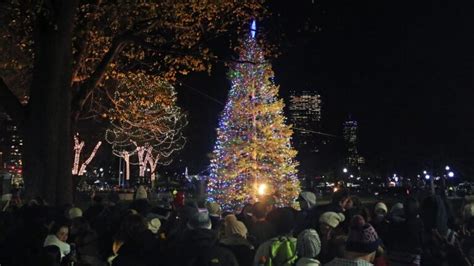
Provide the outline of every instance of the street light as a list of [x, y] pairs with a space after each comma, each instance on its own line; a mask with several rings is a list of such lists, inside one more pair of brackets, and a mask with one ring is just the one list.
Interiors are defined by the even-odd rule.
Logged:
[[454, 174], [451, 170], [448, 174], [448, 177], [452, 177], [450, 178], [454, 177]]
[[348, 169], [347, 168], [343, 168], [343, 173], [347, 173], [348, 171]]
[[427, 171], [425, 169], [423, 172], [424, 175], [427, 175]]
[[426, 180], [429, 180], [430, 179], [430, 175], [426, 174], [425, 177]]
[[446, 171], [449, 171], [451, 169], [449, 168], [451, 167], [447, 166], [445, 168]]

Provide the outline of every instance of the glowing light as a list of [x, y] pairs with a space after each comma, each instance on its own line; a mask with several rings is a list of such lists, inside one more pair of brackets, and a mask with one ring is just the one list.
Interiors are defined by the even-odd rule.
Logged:
[[343, 168], [343, 173], [347, 173], [348, 171], [348, 169], [347, 168]]
[[430, 178], [430, 175], [427, 175], [426, 173], [425, 178], [427, 180], [431, 179]]
[[445, 168], [446, 171], [449, 171], [451, 169], [449, 168], [451, 167], [447, 166]]
[[427, 175], [427, 171], [425, 169], [423, 172], [424, 175]]
[[448, 174], [448, 176], [452, 178], [453, 176], [454, 178], [454, 172], [450, 171]]
[[251, 37], [254, 38], [255, 38], [256, 32], [257, 31], [256, 20], [253, 20], [251, 24], [250, 31], [251, 33]]
[[267, 190], [267, 185], [264, 183], [258, 185], [258, 191], [257, 189], [258, 195], [262, 196], [266, 194]]
[[85, 145], [85, 141], [79, 141], [78, 135], [77, 133], [75, 137], [74, 135], [74, 153], [75, 151], [74, 157], [72, 173], [73, 175], [77, 175], [81, 176], [85, 174], [86, 172], [86, 168], [87, 166], [92, 160], [95, 156], [97, 151], [103, 142], [99, 141], [86, 161], [79, 168], [80, 162], [80, 157], [82, 150]]

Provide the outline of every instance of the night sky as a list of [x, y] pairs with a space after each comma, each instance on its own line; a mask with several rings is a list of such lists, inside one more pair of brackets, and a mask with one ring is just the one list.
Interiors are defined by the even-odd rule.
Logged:
[[[412, 174], [425, 168], [434, 169], [450, 164], [461, 176], [468, 177], [474, 175], [474, 107], [472, 103], [474, 96], [474, 5], [469, 1], [442, 2], [438, 1], [384, 1], [314, 0], [286, 1], [271, 1], [269, 8], [273, 15], [260, 23], [260, 30], [265, 32], [269, 41], [277, 43], [282, 55], [272, 61], [276, 81], [280, 86], [280, 95], [286, 100], [289, 90], [318, 90], [323, 96], [323, 131], [342, 136], [342, 122], [350, 115], [359, 122], [359, 151], [367, 160], [367, 167], [382, 175], [393, 173]], [[187, 130], [188, 144], [178, 157], [176, 167], [181, 159], [183, 164], [189, 166], [192, 173], [204, 170], [209, 162], [207, 154], [211, 152], [215, 141], [218, 117], [223, 108], [230, 85], [226, 77], [226, 68], [218, 65], [210, 76], [203, 74], [195, 74], [182, 80], [183, 84], [178, 87], [180, 105], [188, 112], [189, 124]]]

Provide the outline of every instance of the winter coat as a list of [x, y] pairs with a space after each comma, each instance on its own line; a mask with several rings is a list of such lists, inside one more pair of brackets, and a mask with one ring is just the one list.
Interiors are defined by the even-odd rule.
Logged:
[[255, 247], [257, 247], [263, 243], [271, 238], [276, 236], [276, 234], [275, 229], [273, 225], [267, 221], [256, 221], [249, 229], [249, 235], [251, 235], [254, 240], [252, 243]]
[[148, 230], [146, 230], [132, 239], [128, 240], [122, 245], [118, 251], [118, 256], [113, 260], [112, 265], [115, 266], [135, 265], [140, 266], [155, 265], [157, 260], [160, 256], [159, 249], [159, 242], [154, 236], [152, 232]]
[[225, 238], [220, 241], [220, 245], [230, 250], [235, 256], [240, 266], [251, 266], [255, 253], [255, 249], [253, 245], [247, 240], [237, 235]]
[[196, 229], [187, 231], [178, 245], [175, 256], [172, 261], [168, 261], [168, 265], [197, 266], [204, 266], [211, 265], [216, 266], [220, 265], [224, 266], [237, 266], [239, 265], [235, 257], [231, 251], [219, 245], [216, 231], [207, 229]]

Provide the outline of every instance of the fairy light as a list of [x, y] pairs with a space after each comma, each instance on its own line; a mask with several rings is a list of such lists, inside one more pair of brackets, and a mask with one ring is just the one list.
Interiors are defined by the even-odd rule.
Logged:
[[82, 176], [86, 171], [86, 168], [88, 165], [92, 160], [95, 156], [98, 150], [102, 143], [100, 140], [95, 146], [92, 152], [86, 161], [82, 164], [78, 173], [78, 175]]
[[[295, 161], [296, 151], [292, 148], [290, 143], [292, 132], [291, 128], [285, 124], [285, 118], [283, 114], [284, 103], [277, 98], [278, 88], [273, 82], [273, 72], [269, 63], [265, 60], [263, 51], [258, 47], [257, 40], [250, 34], [243, 44], [244, 48], [240, 55], [239, 61], [252, 63], [239, 63], [234, 65], [229, 72], [229, 77], [231, 85], [227, 102], [219, 120], [217, 131], [217, 138], [211, 161], [208, 189], [209, 200], [217, 202], [225, 209], [230, 210], [242, 205], [247, 202], [254, 202], [260, 193], [270, 194], [275, 193], [279, 206], [291, 206], [300, 191], [300, 186], [296, 171], [297, 162]], [[258, 187], [253, 186], [259, 180], [265, 180], [265, 184], [261, 183]]]

